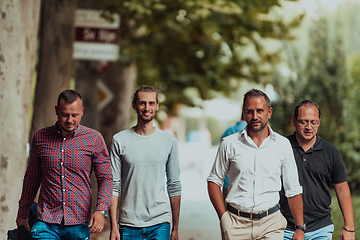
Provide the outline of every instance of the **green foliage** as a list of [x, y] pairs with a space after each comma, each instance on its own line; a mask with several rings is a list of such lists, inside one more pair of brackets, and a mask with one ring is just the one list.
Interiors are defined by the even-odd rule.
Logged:
[[359, 95], [358, 97], [360, 79], [359, 78], [357, 64], [358, 59], [354, 58], [350, 77], [347, 61], [348, 58], [346, 53], [341, 22], [336, 20], [338, 18], [328, 18], [322, 15], [309, 31], [309, 50], [306, 65], [303, 71], [300, 65], [292, 66], [292, 69], [298, 73], [298, 79], [282, 79], [280, 75], [275, 77], [274, 85], [279, 94], [279, 102], [274, 104], [274, 108], [281, 109], [276, 112], [282, 111], [282, 113], [273, 116], [272, 122], [274, 129], [279, 129], [282, 134], [287, 135], [293, 132], [291, 118], [295, 105], [299, 102], [305, 99], [311, 99], [318, 103], [321, 109], [321, 123], [318, 134], [338, 148], [343, 158], [352, 190], [360, 184], [360, 175], [358, 170], [360, 167], [360, 127], [358, 121], [359, 117]]
[[[332, 199], [332, 203], [330, 207], [331, 207], [332, 211], [331, 210], [332, 219], [334, 226], [333, 238], [331, 238], [335, 240], [339, 239], [340, 234], [343, 228], [344, 224], [343, 216], [337, 200], [336, 195], [334, 190], [331, 191]], [[356, 231], [360, 228], [360, 198], [359, 191], [352, 191], [352, 194], [353, 211], [355, 227]], [[356, 232], [355, 236], [358, 236], [359, 234], [360, 233]]]
[[[138, 65], [138, 84], [148, 84], [156, 86], [166, 97], [165, 103], [170, 114], [174, 103], [179, 102], [189, 105], [194, 104], [183, 94], [183, 90], [190, 86], [197, 88], [202, 99], [208, 99], [212, 97], [211, 90], [220, 91], [226, 93], [236, 90], [229, 82], [234, 79], [240, 80], [245, 79], [260, 82], [268, 81], [271, 71], [262, 66], [275, 64], [279, 59], [279, 52], [269, 53], [264, 47], [262, 40], [266, 38], [283, 39], [289, 36], [289, 31], [301, 21], [302, 16], [298, 16], [291, 24], [285, 24], [281, 18], [273, 21], [260, 18], [259, 14], [267, 14], [272, 7], [280, 5], [278, 0], [245, 0], [239, 1], [205, 0], [201, 1], [183, 0], [152, 0], [110, 1], [102, 0], [103, 10], [120, 13], [121, 19], [121, 31], [120, 44], [121, 54], [120, 61], [136, 61]], [[254, 56], [248, 56], [244, 54], [244, 49], [251, 45], [255, 50]]]
[[346, 166], [349, 173], [349, 178], [351, 181], [351, 185], [352, 189], [358, 188], [360, 183], [360, 153], [360, 128], [358, 120], [360, 117], [360, 113], [358, 110], [360, 107], [360, 94], [359, 96], [360, 88], [360, 54], [356, 54], [358, 55], [353, 56], [350, 62], [350, 68], [349, 72], [352, 80], [350, 88], [351, 92], [348, 97], [346, 102], [348, 111], [346, 118], [350, 125], [348, 131], [346, 132], [348, 141], [344, 142], [340, 150], [342, 154], [346, 154]]

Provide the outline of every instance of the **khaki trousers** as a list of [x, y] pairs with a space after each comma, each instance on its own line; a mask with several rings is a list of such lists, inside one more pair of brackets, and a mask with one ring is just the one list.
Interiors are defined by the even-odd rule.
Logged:
[[280, 211], [278, 211], [270, 215], [260, 219], [252, 219], [241, 217], [226, 211], [223, 215], [220, 220], [221, 235], [223, 240], [246, 240], [250, 239], [263, 240], [282, 240], [284, 235], [284, 231], [287, 225], [287, 221], [283, 216]]

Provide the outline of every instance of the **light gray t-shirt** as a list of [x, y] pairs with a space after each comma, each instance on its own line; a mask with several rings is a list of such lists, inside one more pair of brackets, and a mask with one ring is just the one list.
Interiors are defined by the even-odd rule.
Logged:
[[164, 222], [171, 222], [171, 212], [168, 198], [181, 195], [180, 171], [177, 142], [176, 138], [169, 134], [161, 130], [156, 128], [154, 133], [148, 136], [137, 135], [132, 128], [119, 132], [113, 136], [110, 153], [113, 175], [113, 195], [119, 196], [120, 191], [120, 209], [119, 224], [134, 227], [146, 227], [155, 225]]

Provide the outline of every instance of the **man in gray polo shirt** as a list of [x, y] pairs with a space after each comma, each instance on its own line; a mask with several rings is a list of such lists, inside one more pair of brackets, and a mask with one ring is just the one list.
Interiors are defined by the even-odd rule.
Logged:
[[[114, 135], [111, 146], [110, 155], [113, 172], [113, 193], [110, 210], [111, 230], [111, 239], [116, 239], [133, 240], [139, 239], [178, 240], [178, 230], [181, 194], [181, 184], [179, 178], [180, 173], [177, 143], [175, 137], [153, 126], [153, 119], [158, 108], [158, 96], [156, 90], [150, 86], [141, 86], [134, 94], [132, 105], [137, 114], [137, 124], [130, 129], [122, 131]], [[118, 198], [120, 192], [120, 212], [118, 222], [120, 226], [119, 231], [118, 228], [116, 218]], [[170, 225], [172, 219], [172, 229], [170, 232]], [[165, 175], [167, 180], [165, 185]]]

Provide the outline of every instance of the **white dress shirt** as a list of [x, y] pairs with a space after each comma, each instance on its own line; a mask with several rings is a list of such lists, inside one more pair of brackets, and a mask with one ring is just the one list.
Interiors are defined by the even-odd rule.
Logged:
[[238, 210], [249, 212], [256, 212], [268, 209], [276, 205], [279, 201], [279, 191], [281, 190], [282, 178], [286, 197], [291, 197], [302, 193], [302, 188], [299, 183], [297, 169], [292, 149], [288, 140], [284, 137], [276, 133], [269, 127], [270, 134], [261, 144], [259, 148], [248, 135], [246, 128], [242, 131], [224, 138], [220, 145], [211, 171], [207, 181], [213, 182], [221, 187], [227, 174], [229, 174], [230, 180], [226, 202]]

